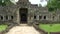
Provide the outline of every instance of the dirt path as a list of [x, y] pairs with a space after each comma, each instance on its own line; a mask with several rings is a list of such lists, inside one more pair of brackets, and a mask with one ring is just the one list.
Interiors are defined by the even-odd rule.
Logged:
[[14, 27], [7, 33], [5, 34], [40, 34], [38, 31], [37, 32], [33, 26], [16, 26]]

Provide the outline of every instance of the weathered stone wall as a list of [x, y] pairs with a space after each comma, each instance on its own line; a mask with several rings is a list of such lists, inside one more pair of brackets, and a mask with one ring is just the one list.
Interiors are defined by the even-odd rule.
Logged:
[[16, 6], [3, 6], [5, 7], [1, 6], [0, 7], [0, 23], [4, 22], [5, 24], [5, 22], [12, 23], [16, 22], [16, 16], [17, 18], [16, 12], [16, 8], [17, 10]]
[[[27, 8], [28, 10], [28, 24], [35, 22], [33, 21], [36, 20], [42, 22], [46, 21], [49, 22], [58, 22], [56, 21], [60, 22], [60, 12], [59, 11], [55, 13], [53, 13], [49, 12], [47, 7], [39, 7], [35, 4], [33, 5], [29, 2], [28, 1], [24, 2], [20, 1], [16, 4], [18, 5], [7, 6], [3, 6], [5, 7], [0, 6], [0, 22], [14, 22], [20, 24], [20, 19], [19, 15], [20, 17], [19, 13], [19, 9], [22, 8]], [[34, 16], [36, 16], [36, 19], [34, 19]]]

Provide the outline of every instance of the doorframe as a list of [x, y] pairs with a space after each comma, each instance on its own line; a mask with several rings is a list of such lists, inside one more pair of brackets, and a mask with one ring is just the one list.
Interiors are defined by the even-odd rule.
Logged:
[[27, 21], [26, 25], [28, 22], [28, 8], [19, 8], [19, 15], [20, 25], [21, 23], [21, 19], [20, 15], [21, 17], [20, 13], [20, 9], [27, 9]]

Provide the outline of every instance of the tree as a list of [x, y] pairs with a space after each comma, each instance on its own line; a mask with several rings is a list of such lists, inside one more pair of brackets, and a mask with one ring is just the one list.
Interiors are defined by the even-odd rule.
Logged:
[[59, 9], [60, 9], [60, 0], [49, 0], [47, 6], [49, 11], [53, 11]]
[[13, 3], [9, 0], [0, 0], [0, 5], [2, 6], [6, 6], [13, 5]]

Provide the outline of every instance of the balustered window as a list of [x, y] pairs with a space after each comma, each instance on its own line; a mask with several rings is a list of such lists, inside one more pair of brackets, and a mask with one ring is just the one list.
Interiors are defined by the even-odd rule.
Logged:
[[36, 19], [36, 16], [34, 16], [34, 19]]
[[44, 16], [44, 19], [46, 19], [46, 16]]
[[39, 16], [39, 19], [42, 19], [42, 16]]
[[11, 19], [13, 19], [13, 16], [11, 16]]
[[4, 16], [6, 17], [6, 20], [8, 20], [8, 16]]
[[3, 16], [0, 16], [1, 20], [3, 20]]

